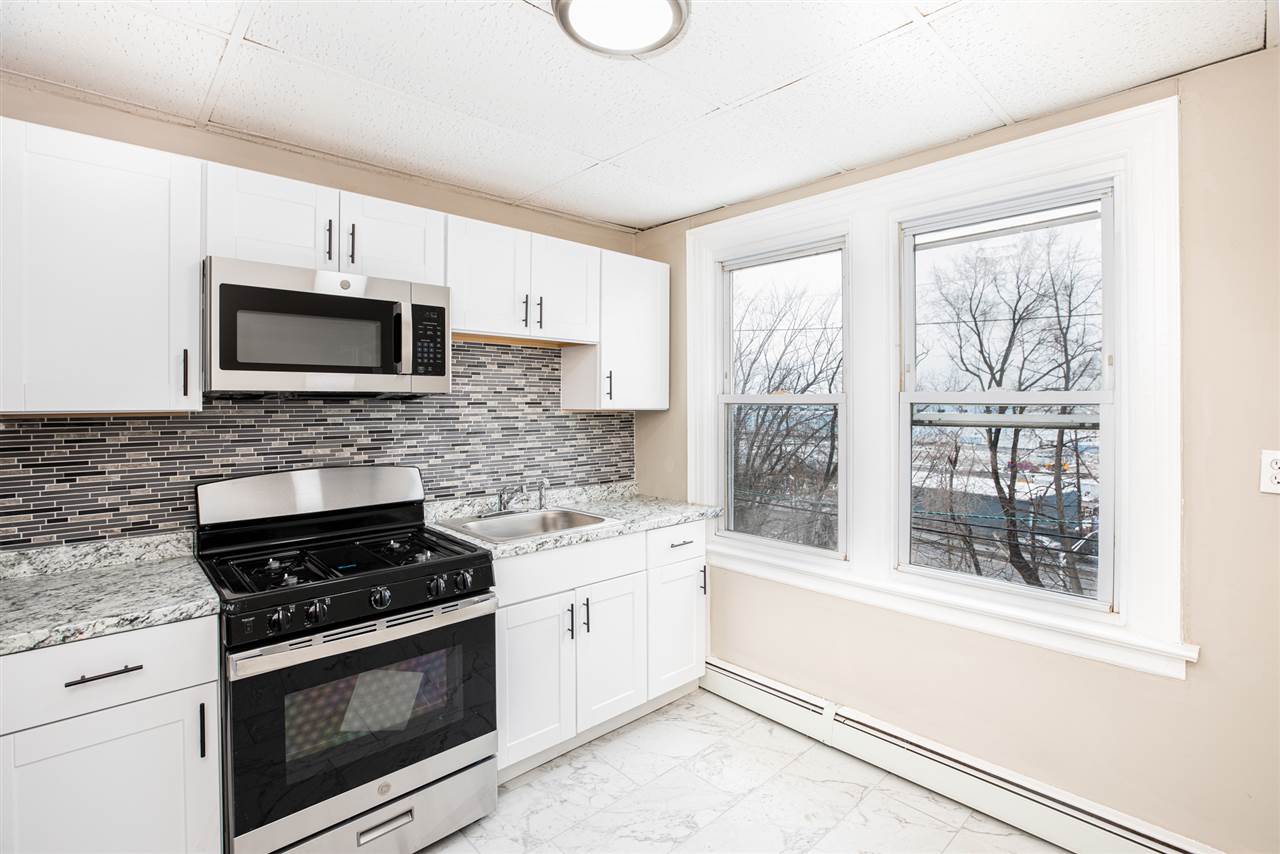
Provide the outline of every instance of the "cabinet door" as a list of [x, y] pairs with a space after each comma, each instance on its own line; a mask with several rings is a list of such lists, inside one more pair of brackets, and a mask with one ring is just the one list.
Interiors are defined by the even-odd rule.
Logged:
[[499, 609], [496, 618], [497, 709], [499, 742], [498, 764], [504, 767], [566, 740], [575, 734], [575, 692], [574, 593], [568, 592]]
[[340, 251], [339, 190], [216, 163], [205, 165], [207, 254], [211, 255], [322, 270], [337, 270]]
[[200, 408], [199, 329], [201, 166], [198, 160], [4, 118], [0, 163], [0, 239], [4, 247], [0, 278], [0, 411], [83, 412], [191, 410]]
[[443, 285], [445, 278], [445, 215], [433, 210], [343, 191], [340, 200], [342, 249], [340, 264], [342, 270], [376, 277], [439, 285]]
[[577, 727], [581, 732], [639, 705], [647, 699], [646, 596], [646, 573], [640, 572], [578, 589]]
[[537, 337], [566, 341], [597, 342], [599, 338], [600, 284], [600, 263], [601, 249], [534, 233], [531, 244], [531, 314], [530, 330]]
[[600, 394], [602, 408], [630, 410], [668, 409], [669, 333], [669, 269], [666, 264], [606, 250], [602, 256], [600, 354], [601, 363]]
[[706, 645], [706, 579], [704, 558], [699, 557], [648, 570], [648, 656], [648, 697], [652, 698], [699, 678], [705, 673]]
[[214, 682], [0, 737], [0, 852], [7, 854], [69, 854], [221, 852], [221, 820], [217, 696]]
[[530, 333], [529, 281], [530, 273], [530, 233], [462, 217], [448, 216], [446, 280], [451, 290], [451, 302], [454, 312], [454, 330], [493, 335], [527, 337]]

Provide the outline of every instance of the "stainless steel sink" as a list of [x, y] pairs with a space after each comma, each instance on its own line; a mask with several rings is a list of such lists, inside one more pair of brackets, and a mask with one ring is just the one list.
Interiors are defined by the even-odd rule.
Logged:
[[565, 508], [549, 508], [544, 510], [506, 511], [485, 516], [444, 520], [438, 523], [442, 526], [492, 542], [502, 543], [538, 535], [580, 528], [609, 521], [604, 517]]

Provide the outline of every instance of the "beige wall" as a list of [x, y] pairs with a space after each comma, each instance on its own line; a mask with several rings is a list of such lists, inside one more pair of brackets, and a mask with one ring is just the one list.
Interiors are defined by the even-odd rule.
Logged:
[[712, 654], [967, 752], [1224, 850], [1277, 852], [1280, 843], [1280, 498], [1258, 492], [1258, 450], [1280, 446], [1280, 51], [1274, 49], [1193, 72], [1081, 108], [778, 196], [639, 234], [637, 252], [673, 264], [673, 410], [637, 418], [638, 471], [645, 489], [674, 497], [685, 496], [684, 233], [690, 226], [833, 188], [1177, 92], [1181, 101], [1183, 349], [1184, 608], [1187, 640], [1201, 645], [1201, 661], [1189, 666], [1185, 681], [1151, 676], [722, 570], [713, 572]]
[[18, 77], [0, 80], [0, 115], [242, 167], [511, 226], [619, 251], [633, 252], [634, 236], [630, 232], [513, 205], [448, 186], [354, 162], [224, 134], [213, 130], [175, 123], [61, 96], [35, 88]]

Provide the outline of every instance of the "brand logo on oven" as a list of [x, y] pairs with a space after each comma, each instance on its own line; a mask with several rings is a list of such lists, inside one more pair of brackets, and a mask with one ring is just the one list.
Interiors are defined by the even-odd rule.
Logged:
[[380, 796], [384, 796], [388, 794], [391, 790], [391, 784], [387, 782], [383, 782], [378, 786], [377, 791]]

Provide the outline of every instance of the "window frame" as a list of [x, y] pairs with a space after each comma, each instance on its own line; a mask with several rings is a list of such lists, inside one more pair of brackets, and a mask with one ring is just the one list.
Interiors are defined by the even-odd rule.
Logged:
[[[719, 327], [716, 370], [719, 381], [716, 406], [720, 421], [717, 447], [719, 495], [718, 503], [725, 511], [716, 519], [716, 534], [749, 546], [753, 544], [821, 559], [847, 560], [848, 514], [848, 448], [851, 440], [847, 422], [850, 342], [848, 328], [851, 308], [849, 290], [849, 255], [844, 235], [836, 237], [803, 242], [768, 251], [755, 253], [720, 262]], [[841, 252], [841, 343], [842, 347], [841, 394], [737, 394], [734, 389], [733, 272], [740, 270], [833, 252]], [[831, 550], [729, 529], [732, 515], [732, 473], [729, 416], [730, 407], [737, 404], [756, 405], [834, 405], [837, 428], [837, 547]]]
[[[742, 542], [708, 528], [707, 562], [722, 571], [747, 575], [898, 613], [1164, 677], [1185, 678], [1186, 664], [1198, 660], [1199, 648], [1184, 637], [1182, 602], [1180, 288], [1178, 100], [1168, 97], [885, 174], [841, 178], [842, 186], [691, 228], [686, 232], [684, 308], [688, 501], [710, 505], [723, 502], [719, 409], [722, 281], [721, 262], [820, 240], [845, 238], [848, 273], [845, 335], [859, 349], [846, 359], [847, 442], [842, 460], [848, 474], [846, 559], [797, 553], [766, 542]], [[1115, 376], [1113, 546], [1119, 573], [1114, 573], [1114, 611], [1105, 611], [897, 571], [901, 368], [900, 225], [944, 211], [964, 211], [1108, 180], [1113, 185], [1115, 238], [1112, 313]]]
[[[1114, 183], [1109, 180], [1055, 190], [974, 207], [915, 218], [900, 224], [899, 291], [900, 295], [899, 452], [898, 545], [896, 571], [999, 593], [1005, 592], [1039, 601], [1056, 602], [1084, 609], [1109, 613], [1118, 612], [1115, 557], [1114, 428], [1116, 403], [1113, 304], [1115, 293]], [[1089, 405], [1098, 406], [1099, 483], [1101, 536], [1099, 542], [1098, 595], [1095, 599], [911, 563], [912, 495], [912, 411], [914, 405], [931, 404], [995, 405], [1016, 403], [1031, 405]], [[1089, 202], [1100, 203], [1102, 290], [1102, 316], [1101, 387], [1095, 391], [1067, 392], [1002, 391], [938, 392], [915, 389], [916, 235], [1044, 211]], [[981, 239], [981, 232], [969, 239]]]

